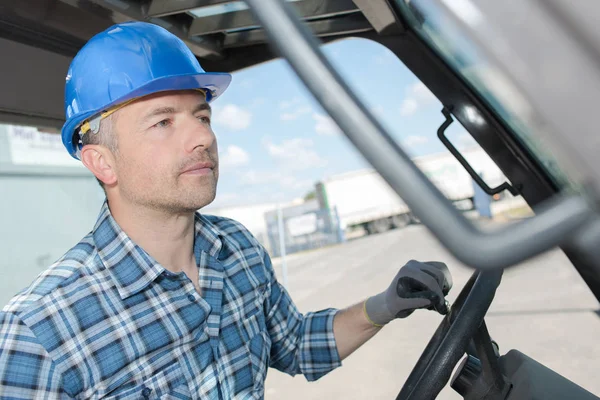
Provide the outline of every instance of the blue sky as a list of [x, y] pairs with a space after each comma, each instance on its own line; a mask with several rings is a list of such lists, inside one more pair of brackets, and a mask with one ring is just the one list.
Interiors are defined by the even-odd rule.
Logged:
[[[213, 125], [218, 139], [221, 162], [221, 170], [217, 198], [211, 207], [217, 207], [275, 201], [285, 202], [304, 195], [313, 189], [317, 181], [335, 174], [370, 167], [339, 130], [336, 125], [295, 75], [285, 60], [277, 60], [234, 73], [232, 85], [213, 105], [214, 114]], [[440, 103], [392, 53], [380, 44], [362, 39], [347, 39], [323, 46], [323, 51], [357, 93], [365, 93], [362, 99], [367, 107], [379, 116], [394, 138], [409, 154], [416, 156], [446, 151], [436, 136], [436, 130], [443, 121]], [[475, 143], [456, 121], [449, 130], [449, 136], [457, 146]]]

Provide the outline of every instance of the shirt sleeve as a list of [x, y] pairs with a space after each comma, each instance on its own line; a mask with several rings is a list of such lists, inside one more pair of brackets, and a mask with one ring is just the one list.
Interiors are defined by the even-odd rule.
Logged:
[[58, 399], [67, 397], [61, 386], [61, 377], [48, 353], [28, 327], [13, 313], [0, 312], [0, 399]]
[[333, 330], [334, 317], [339, 310], [333, 308], [301, 314], [285, 289], [276, 279], [269, 255], [264, 251], [263, 259], [269, 275], [271, 288], [267, 303], [267, 325], [272, 343], [270, 357], [270, 366], [290, 375], [303, 374], [308, 381], [317, 380], [341, 365]]

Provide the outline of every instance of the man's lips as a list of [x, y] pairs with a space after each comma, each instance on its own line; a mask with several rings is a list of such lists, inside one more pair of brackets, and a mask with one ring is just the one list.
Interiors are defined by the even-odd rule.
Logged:
[[214, 164], [210, 162], [200, 162], [202, 163], [197, 163], [192, 165], [184, 170], [182, 173], [185, 174], [204, 174], [212, 172], [213, 168], [214, 168]]

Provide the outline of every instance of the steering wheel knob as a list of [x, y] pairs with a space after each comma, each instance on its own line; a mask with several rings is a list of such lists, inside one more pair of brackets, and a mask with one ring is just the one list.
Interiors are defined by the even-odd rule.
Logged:
[[435, 310], [440, 313], [440, 314], [445, 315], [449, 313], [451, 307], [449, 302], [447, 301], [449, 300], [444, 300], [444, 303], [440, 306], [435, 305]]

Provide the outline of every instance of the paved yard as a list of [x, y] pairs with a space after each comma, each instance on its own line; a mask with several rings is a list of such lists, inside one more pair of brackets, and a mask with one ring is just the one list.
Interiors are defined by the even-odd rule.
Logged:
[[[595, 373], [600, 365], [600, 347], [597, 342], [600, 332], [600, 319], [596, 313], [598, 304], [566, 257], [559, 251], [552, 251], [505, 272], [503, 280], [486, 320], [492, 337], [499, 343], [501, 353], [516, 348], [600, 396], [600, 382]], [[454, 276], [454, 287], [448, 299], [452, 302], [472, 272], [457, 261], [421, 226], [411, 226], [404, 229], [354, 240], [342, 245], [287, 257], [290, 294], [303, 312], [330, 307], [344, 307], [382, 290], [387, 286], [399, 267], [412, 258], [420, 260], [441, 260], [447, 262]], [[309, 383], [301, 376], [292, 378], [271, 368], [267, 379], [266, 399], [394, 399], [417, 359], [442, 317], [431, 312], [419, 311], [407, 319], [394, 321], [344, 362], [343, 366], [316, 382]], [[446, 387], [437, 399], [449, 400], [461, 398], [451, 389]], [[274, 260], [275, 269], [280, 273], [280, 260]]]

